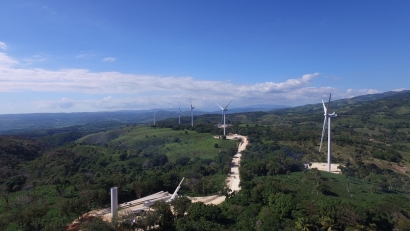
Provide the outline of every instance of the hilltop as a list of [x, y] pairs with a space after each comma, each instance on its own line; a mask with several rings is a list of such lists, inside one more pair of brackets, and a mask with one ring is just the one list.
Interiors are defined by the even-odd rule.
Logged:
[[[410, 91], [403, 91], [343, 100], [332, 102], [331, 107], [339, 115], [332, 120], [333, 163], [340, 163], [342, 174], [338, 175], [312, 170], [305, 170], [304, 164], [308, 162], [326, 162], [326, 141], [322, 152], [318, 151], [323, 120], [322, 104], [264, 112], [252, 112], [227, 114], [227, 133], [246, 135], [250, 143], [243, 153], [239, 170], [241, 191], [232, 193], [224, 187], [226, 177], [230, 170], [232, 156], [236, 153], [238, 141], [223, 140], [222, 131], [215, 125], [221, 121], [221, 114], [207, 114], [196, 117], [194, 128], [186, 121], [180, 126], [175, 118], [158, 121], [156, 126], [125, 124], [121, 122], [99, 122], [52, 129], [42, 129], [23, 132], [22, 136], [2, 136], [0, 140], [2, 167], [0, 211], [0, 227], [4, 230], [62, 230], [65, 225], [91, 209], [109, 207], [109, 187], [118, 186], [120, 203], [136, 199], [162, 190], [172, 192], [182, 177], [186, 178], [178, 194], [190, 196], [205, 196], [219, 194], [227, 196], [227, 200], [218, 207], [196, 203], [181, 202], [188, 213], [169, 218], [169, 228], [179, 230], [193, 230], [197, 227], [204, 227], [208, 230], [299, 230], [327, 229], [331, 226], [333, 230], [377, 229], [382, 230], [406, 230], [410, 223], [410, 205], [406, 198], [410, 195], [409, 163], [410, 157], [409, 135]], [[165, 214], [170, 205], [164, 204], [158, 210], [158, 218]], [[149, 223], [146, 216], [137, 221], [142, 228]], [[97, 219], [94, 224], [111, 226]], [[150, 225], [161, 224], [154, 219]]]

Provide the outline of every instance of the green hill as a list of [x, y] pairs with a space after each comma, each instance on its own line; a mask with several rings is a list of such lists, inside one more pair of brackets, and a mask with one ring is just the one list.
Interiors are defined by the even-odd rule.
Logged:
[[[168, 230], [211, 230], [330, 230], [377, 230], [407, 230], [410, 225], [410, 205], [408, 201], [410, 186], [409, 170], [410, 162], [409, 130], [410, 92], [406, 91], [360, 97], [332, 102], [332, 106], [338, 115], [332, 122], [333, 162], [342, 164], [342, 176], [314, 170], [304, 170], [304, 163], [316, 161], [326, 162], [326, 137], [322, 151], [318, 152], [323, 120], [323, 110], [321, 104], [269, 112], [256, 112], [227, 114], [227, 132], [249, 136], [250, 144], [243, 153], [240, 168], [241, 192], [229, 193], [224, 188], [226, 176], [230, 169], [231, 157], [236, 153], [237, 141], [217, 139], [223, 132], [215, 126], [222, 118], [217, 114], [195, 117], [195, 126], [177, 125], [175, 119], [159, 121], [157, 126], [135, 126], [116, 123], [101, 123], [47, 130], [34, 130], [25, 135], [39, 139], [4, 136], [0, 137], [1, 177], [0, 230], [63, 230], [65, 225], [80, 215], [94, 208], [108, 207], [109, 201], [109, 187], [116, 186], [120, 188], [119, 198], [121, 203], [160, 191], [173, 191], [182, 177], [186, 179], [182, 185], [179, 195], [212, 195], [219, 192], [228, 196], [227, 200], [218, 207], [199, 204], [182, 204], [186, 211], [175, 217], [169, 216]], [[158, 220], [164, 218], [169, 205], [165, 204], [157, 210]], [[138, 224], [148, 224], [148, 218], [141, 217]], [[158, 221], [151, 218], [152, 226]]]
[[[115, 186], [120, 188], [119, 199], [120, 203], [161, 191], [173, 192], [181, 179], [185, 177], [184, 184], [179, 194], [188, 194], [192, 196], [216, 194], [224, 188], [226, 176], [230, 169], [231, 156], [235, 155], [238, 141], [215, 139], [213, 134], [207, 133], [201, 133], [191, 130], [174, 130], [170, 128], [144, 127], [126, 127], [120, 129], [88, 135], [75, 142], [57, 148], [36, 150], [33, 154], [25, 155], [26, 150], [34, 149], [33, 144], [21, 139], [4, 136], [0, 143], [4, 148], [4, 153], [8, 150], [16, 150], [12, 152], [7, 152], [7, 156], [22, 157], [19, 163], [23, 163], [24, 167], [15, 168], [13, 172], [1, 170], [4, 174], [1, 187], [1, 192], [4, 199], [0, 201], [0, 230], [33, 230], [36, 225], [42, 229], [57, 230], [80, 215], [94, 208], [109, 207], [109, 188]], [[20, 224], [22, 215], [25, 220]]]

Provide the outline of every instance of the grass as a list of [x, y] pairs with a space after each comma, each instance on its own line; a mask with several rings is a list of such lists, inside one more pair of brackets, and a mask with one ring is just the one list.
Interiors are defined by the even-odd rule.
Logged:
[[[333, 197], [357, 204], [365, 202], [372, 204], [379, 201], [383, 201], [386, 196], [393, 195], [402, 195], [408, 197], [410, 193], [397, 189], [387, 192], [383, 192], [374, 189], [372, 184], [366, 181], [355, 178], [347, 178], [342, 175], [329, 173], [324, 171], [320, 171], [321, 178], [330, 188], [330, 192], [323, 195], [320, 193], [317, 194], [314, 188], [315, 182], [315, 178], [312, 172], [306, 169], [307, 172], [297, 172], [286, 175], [280, 175], [275, 177], [285, 182], [291, 186], [292, 191], [296, 191], [303, 196], [314, 200], [318, 199], [319, 200], [324, 197]], [[350, 186], [350, 192], [346, 189]]]
[[[181, 157], [188, 157], [192, 159], [196, 157], [203, 159], [213, 159], [220, 152], [236, 146], [238, 142], [230, 140], [222, 140], [214, 138], [214, 135], [207, 133], [198, 133], [194, 131], [182, 130], [173, 130], [170, 128], [156, 128], [144, 126], [128, 128], [119, 129], [108, 132], [102, 132], [89, 135], [78, 140], [77, 142], [84, 142], [94, 144], [106, 144], [108, 147], [126, 149], [137, 149], [143, 147], [167, 155], [168, 159], [172, 162]], [[104, 152], [107, 151], [103, 149], [100, 151]], [[217, 144], [218, 148], [213, 147]], [[102, 143], [101, 141], [106, 141]]]

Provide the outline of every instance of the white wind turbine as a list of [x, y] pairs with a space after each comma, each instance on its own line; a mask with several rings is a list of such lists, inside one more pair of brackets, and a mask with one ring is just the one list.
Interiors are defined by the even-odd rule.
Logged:
[[156, 112], [154, 114], [154, 127], [156, 123], [156, 114], [158, 111], [157, 109]]
[[192, 106], [192, 102], [190, 100], [190, 104], [191, 118], [191, 125], [193, 128], [193, 109], [196, 108]]
[[338, 115], [334, 112], [330, 114], [329, 115], [330, 106], [331, 94], [330, 94], [328, 103], [327, 108], [325, 105], [322, 99], [322, 102], [324, 110], [324, 117], [325, 115], [324, 122], [322, 132], [321, 140], [320, 144], [319, 151], [320, 152], [322, 145], [324, 135], [327, 123], [328, 125], [328, 172], [332, 171], [331, 170], [331, 118], [336, 116]]
[[179, 116], [179, 125], [180, 123], [180, 119], [182, 112], [180, 108], [180, 104], [179, 106], [179, 111], [177, 113]]
[[232, 101], [232, 99], [224, 108], [219, 105], [216, 103], [220, 108], [222, 111], [223, 119], [224, 135], [226, 135], [225, 128], [226, 130], [225, 119], [226, 111], [229, 109], [227, 109], [229, 105]]

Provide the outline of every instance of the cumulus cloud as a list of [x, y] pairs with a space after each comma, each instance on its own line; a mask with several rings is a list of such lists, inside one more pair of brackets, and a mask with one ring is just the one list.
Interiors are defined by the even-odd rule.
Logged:
[[7, 50], [8, 47], [7, 46], [5, 43], [0, 41], [0, 49], [5, 50]]
[[373, 94], [380, 93], [380, 91], [376, 89], [361, 89], [357, 90], [353, 89], [349, 89], [345, 91], [347, 92], [341, 94], [342, 98], [350, 98], [361, 95]]
[[19, 64], [19, 62], [11, 58], [4, 53], [0, 52], [0, 70], [1, 72], [4, 67], [5, 69], [3, 70], [14, 70], [10, 68], [14, 65]]
[[8, 57], [5, 53], [0, 53], [0, 66], [4, 67], [0, 73], [0, 80], [2, 84], [0, 87], [0, 91], [27, 91], [50, 92], [78, 92], [92, 94], [112, 93], [114, 94], [123, 93], [136, 94], [146, 92], [158, 92], [170, 94], [173, 92], [179, 92], [179, 94], [196, 94], [200, 93], [207, 94], [229, 95], [246, 97], [261, 94], [267, 94], [282, 93], [291, 91], [308, 86], [313, 78], [319, 75], [319, 73], [309, 74], [305, 75], [300, 78], [290, 79], [281, 83], [270, 82], [253, 84], [244, 84], [240, 85], [229, 82], [197, 80], [191, 77], [173, 77], [175, 76], [164, 77], [145, 75], [141, 75], [125, 74], [117, 72], [93, 72], [83, 69], [66, 69], [54, 71], [37, 68], [38, 69], [25, 69], [12, 67], [18, 62]]
[[[295, 106], [318, 101], [331, 92], [335, 95], [351, 95], [366, 94], [378, 91], [374, 89], [355, 90], [350, 89], [346, 92], [339, 92], [339, 89], [328, 87], [315, 87], [311, 85], [315, 78], [320, 77], [319, 73], [306, 74], [296, 78], [292, 78], [282, 82], [269, 82], [250, 84], [238, 84], [228, 81], [220, 81], [200, 80], [190, 77], [161, 76], [126, 74], [118, 72], [94, 72], [83, 69], [72, 69], [50, 70], [39, 68], [32, 69], [17, 67], [19, 63], [5, 54], [0, 52], [0, 92], [29, 92], [81, 94], [81, 100], [74, 100], [67, 98], [52, 101], [48, 100], [36, 102], [37, 108], [46, 109], [71, 109], [75, 111], [84, 111], [113, 109], [138, 109], [167, 108], [179, 102], [193, 100], [196, 108], [206, 108], [215, 107], [214, 101], [223, 104], [233, 99], [233, 106], [245, 106], [259, 104], [277, 104]], [[92, 95], [101, 95], [101, 99], [90, 99]]]
[[112, 62], [116, 61], [116, 58], [112, 57], [106, 57], [105, 59], [104, 57], [102, 61], [105, 62]]

